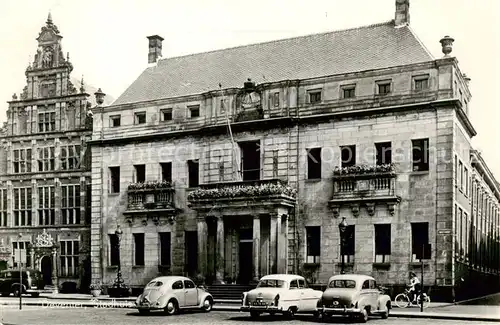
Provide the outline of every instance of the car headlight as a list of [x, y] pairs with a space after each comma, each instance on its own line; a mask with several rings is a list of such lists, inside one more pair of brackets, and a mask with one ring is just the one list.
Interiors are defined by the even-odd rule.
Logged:
[[246, 305], [246, 293], [243, 293], [242, 296], [241, 300], [242, 298], [242, 305]]

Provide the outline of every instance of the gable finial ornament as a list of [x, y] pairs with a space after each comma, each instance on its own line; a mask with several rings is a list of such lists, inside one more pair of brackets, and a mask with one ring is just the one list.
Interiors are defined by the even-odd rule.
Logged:
[[84, 76], [82, 75], [80, 88], [80, 92], [83, 93], [85, 92], [84, 81]]
[[43, 229], [42, 233], [37, 236], [35, 241], [35, 245], [33, 246], [40, 247], [52, 247], [54, 243], [54, 239], [52, 237], [49, 233], [47, 233], [46, 229]]

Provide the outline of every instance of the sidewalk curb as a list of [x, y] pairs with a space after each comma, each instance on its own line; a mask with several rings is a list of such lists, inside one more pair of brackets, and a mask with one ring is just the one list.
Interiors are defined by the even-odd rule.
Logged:
[[[392, 318], [416, 318], [439, 319], [473, 321], [477, 321], [500, 322], [500, 317], [479, 316], [460, 314], [452, 314], [421, 312], [414, 312], [396, 311], [392, 310], [389, 317]], [[69, 308], [73, 307], [84, 308], [101, 308], [124, 309], [136, 309], [135, 305], [128, 304], [124, 301], [114, 301], [114, 304], [110, 304], [105, 302], [101, 303], [76, 303], [70, 300], [65, 301], [53, 302], [48, 299], [45, 301], [30, 302], [30, 301], [23, 302], [23, 306], [41, 306], [47, 308]], [[213, 307], [214, 311], [240, 312], [240, 306], [222, 305], [217, 305], [217, 302]], [[10, 301], [8, 302], [0, 302], [0, 306], [18, 306], [18, 301]]]

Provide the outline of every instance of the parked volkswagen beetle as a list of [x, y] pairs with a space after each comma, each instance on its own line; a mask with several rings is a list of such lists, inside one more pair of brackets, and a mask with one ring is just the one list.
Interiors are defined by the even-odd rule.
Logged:
[[367, 321], [369, 315], [379, 315], [384, 319], [388, 317], [391, 307], [391, 300], [389, 296], [380, 292], [375, 280], [370, 276], [355, 274], [344, 274], [330, 277], [327, 288], [318, 302], [318, 315], [325, 318], [331, 315], [348, 315], [353, 317], [357, 317], [363, 322]]
[[136, 300], [136, 306], [141, 314], [146, 314], [153, 310], [164, 310], [167, 315], [172, 315], [177, 313], [182, 309], [200, 309], [206, 312], [211, 311], [214, 301], [212, 295], [203, 288], [196, 286], [193, 281], [188, 278], [179, 276], [162, 276], [151, 280], [146, 286], [143, 292]]
[[322, 292], [308, 287], [307, 283], [302, 276], [289, 274], [276, 274], [272, 275], [267, 275], [261, 278], [256, 288], [248, 292], [243, 293], [241, 311], [249, 311], [252, 318], [258, 317], [261, 313], [269, 313], [272, 315], [276, 313], [281, 313], [291, 318], [297, 313], [317, 313], [316, 307], [317, 303], [321, 296]]

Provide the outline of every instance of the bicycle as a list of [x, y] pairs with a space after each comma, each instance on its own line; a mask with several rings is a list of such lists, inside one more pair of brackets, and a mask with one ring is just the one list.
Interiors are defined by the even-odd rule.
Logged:
[[[405, 308], [411, 305], [416, 306], [420, 306], [421, 299], [421, 295], [419, 293], [418, 295], [414, 294], [414, 298], [411, 302], [408, 295], [410, 290], [406, 289], [405, 288], [405, 292], [399, 294], [395, 297], [395, 301], [396, 305], [400, 308]], [[424, 299], [423, 304], [423, 308], [427, 308], [430, 304], [430, 297], [426, 293], [422, 293]]]

